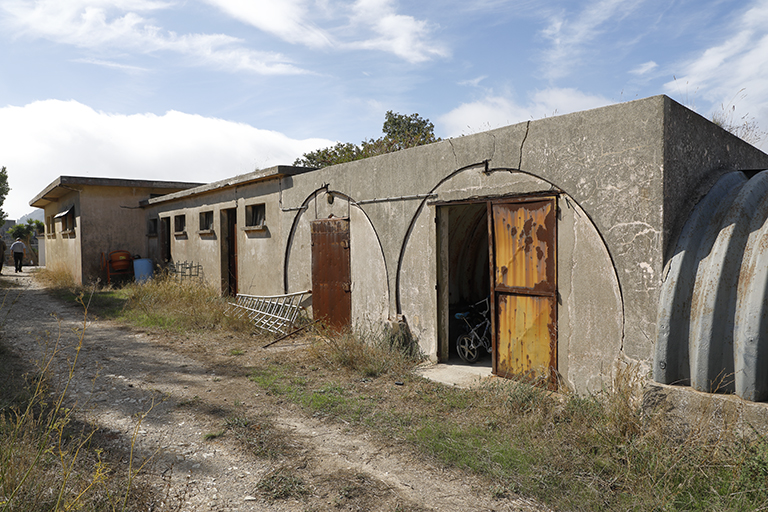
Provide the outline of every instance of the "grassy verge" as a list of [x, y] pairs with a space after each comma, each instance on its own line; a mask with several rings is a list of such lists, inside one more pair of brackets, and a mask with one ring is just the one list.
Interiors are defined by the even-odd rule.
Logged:
[[[252, 358], [238, 346], [199, 346], [201, 358], [222, 350], [231, 365], [248, 372], [252, 385], [271, 400], [293, 402], [312, 415], [340, 421], [375, 434], [381, 443], [407, 443], [412, 449], [443, 463], [453, 465], [487, 478], [489, 494], [499, 497], [512, 493], [534, 497], [554, 508], [568, 510], [696, 510], [734, 511], [768, 509], [768, 440], [748, 441], [728, 432], [716, 438], [695, 432], [683, 439], [666, 436], [660, 418], [643, 415], [637, 395], [638, 382], [636, 370], [627, 367], [619, 371], [613, 390], [591, 396], [557, 395], [523, 383], [503, 381], [469, 390], [455, 389], [421, 379], [413, 371], [418, 360], [409, 344], [380, 335], [332, 335], [319, 333], [310, 348], [287, 352], [264, 351]], [[126, 302], [119, 317], [139, 325], [181, 330], [245, 332], [246, 327], [234, 325], [212, 311], [215, 297], [197, 298], [175, 288], [176, 284], [158, 281], [156, 290], [146, 285], [139, 290], [123, 289]], [[276, 472], [272, 480], [264, 482], [263, 492], [279, 497], [283, 492], [301, 493], [301, 483]], [[236, 422], [225, 427], [236, 433], [241, 426]], [[241, 432], [246, 440], [255, 436]]]
[[143, 284], [125, 283], [120, 287], [85, 287], [76, 285], [67, 271], [60, 269], [40, 269], [34, 277], [58, 298], [66, 302], [84, 302], [90, 314], [103, 318], [124, 321], [138, 327], [184, 333], [217, 330], [237, 332], [250, 332], [252, 328], [248, 322], [227, 316], [227, 302], [219, 296], [217, 292], [209, 287], [193, 281], [178, 281], [168, 276], [161, 275]]
[[[64, 347], [60, 339], [51, 340], [51, 351], [33, 367], [4, 343], [0, 342], [0, 466], [0, 511], [57, 511], [80, 510], [106, 511], [145, 510], [169, 510], [180, 503], [169, 495], [162, 496], [162, 484], [156, 488], [136, 480], [146, 461], [134, 462], [132, 439], [130, 458], [132, 462], [127, 466], [120, 463], [120, 454], [113, 455], [101, 447], [106, 444], [97, 428], [77, 419], [77, 405], [69, 405], [69, 388], [77, 370], [77, 360], [81, 350], [85, 331], [85, 322], [76, 347]], [[55, 385], [51, 365], [67, 351], [68, 373]]]
[[[365, 364], [339, 365], [343, 361], [351, 361], [349, 341], [340, 352], [335, 342], [321, 341], [308, 353], [291, 360], [265, 361], [265, 365], [252, 371], [251, 380], [269, 393], [295, 402], [310, 413], [338, 419], [377, 432], [382, 440], [408, 441], [412, 447], [438, 460], [489, 478], [489, 492], [497, 496], [512, 492], [534, 497], [560, 510], [758, 510], [768, 506], [768, 440], [748, 441], [727, 433], [715, 439], [696, 433], [682, 440], [666, 437], [659, 418], [643, 416], [635, 393], [636, 375], [631, 367], [619, 372], [615, 390], [591, 396], [556, 395], [520, 382], [499, 382], [469, 390], [454, 389], [415, 377], [406, 370], [408, 357], [390, 365], [391, 369], [372, 377]], [[358, 348], [380, 362], [397, 358], [386, 346]]]

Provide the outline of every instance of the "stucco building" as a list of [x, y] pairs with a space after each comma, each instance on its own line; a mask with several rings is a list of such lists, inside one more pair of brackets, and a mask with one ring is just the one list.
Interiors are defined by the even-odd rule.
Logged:
[[191, 183], [67, 176], [60, 176], [29, 202], [31, 206], [43, 209], [45, 214], [45, 248], [47, 265], [51, 267], [59, 266], [69, 270], [76, 282], [86, 284], [102, 277], [102, 255], [115, 250], [126, 250], [135, 255], [146, 255], [146, 241], [145, 214], [139, 203], [143, 200], [200, 185], [199, 183]]

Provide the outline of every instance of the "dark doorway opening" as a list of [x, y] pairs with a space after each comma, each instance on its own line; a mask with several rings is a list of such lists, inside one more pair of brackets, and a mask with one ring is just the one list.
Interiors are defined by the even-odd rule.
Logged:
[[221, 221], [222, 231], [221, 244], [222, 294], [232, 296], [238, 294], [238, 284], [237, 231], [237, 208], [221, 210]]
[[[456, 318], [456, 313], [469, 311], [474, 305], [490, 297], [488, 226], [487, 206], [485, 202], [443, 206], [439, 208], [441, 245], [443, 249], [441, 260], [441, 282], [439, 287], [446, 293], [442, 293], [442, 309], [448, 314], [444, 316], [445, 325], [438, 349], [438, 359], [442, 362], [462, 363], [456, 349], [456, 340], [467, 331], [467, 325], [464, 320]], [[482, 349], [477, 364], [491, 365], [490, 353]]]
[[172, 260], [171, 245], [171, 217], [165, 217], [160, 219], [160, 223], [158, 227], [159, 231], [160, 249], [160, 259], [163, 266]]

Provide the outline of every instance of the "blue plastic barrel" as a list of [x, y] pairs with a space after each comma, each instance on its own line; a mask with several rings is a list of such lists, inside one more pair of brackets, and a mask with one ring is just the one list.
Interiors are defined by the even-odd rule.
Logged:
[[142, 283], [152, 278], [153, 272], [153, 267], [152, 260], [144, 258], [145, 259], [136, 259], [133, 261], [134, 269], [134, 273], [136, 282]]

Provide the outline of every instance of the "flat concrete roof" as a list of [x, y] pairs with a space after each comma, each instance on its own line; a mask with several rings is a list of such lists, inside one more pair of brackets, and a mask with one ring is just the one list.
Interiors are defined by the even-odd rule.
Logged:
[[187, 189], [201, 185], [201, 183], [195, 182], [181, 182], [111, 178], [67, 176], [60, 176], [50, 184], [41, 192], [30, 201], [30, 206], [42, 208], [60, 198], [73, 190], [73, 187], [80, 186], [107, 186], [133, 188], [171, 189], [169, 190]]
[[284, 165], [279, 165], [268, 168], [241, 175], [177, 192], [146, 200], [139, 202], [143, 206], [152, 205], [199, 195], [254, 182], [301, 174], [317, 170], [316, 168], [288, 166]]

